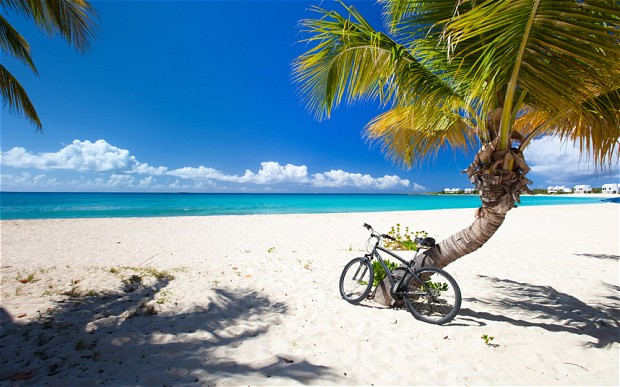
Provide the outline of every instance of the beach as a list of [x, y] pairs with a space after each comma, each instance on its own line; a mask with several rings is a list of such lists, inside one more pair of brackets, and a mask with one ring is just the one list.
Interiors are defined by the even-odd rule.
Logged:
[[441, 327], [418, 321], [405, 309], [389, 309], [369, 300], [351, 306], [338, 295], [338, 279], [346, 262], [364, 254], [368, 231], [361, 226], [365, 222], [384, 233], [397, 224], [424, 231], [439, 241], [473, 222], [474, 209], [357, 213], [136, 218], [1, 220], [0, 382], [4, 385], [52, 384], [167, 385], [179, 384], [236, 385], [619, 385], [620, 319], [620, 205], [613, 203], [519, 207], [509, 212], [501, 228], [484, 247], [445, 268], [459, 283], [463, 297], [461, 311], [452, 322]]

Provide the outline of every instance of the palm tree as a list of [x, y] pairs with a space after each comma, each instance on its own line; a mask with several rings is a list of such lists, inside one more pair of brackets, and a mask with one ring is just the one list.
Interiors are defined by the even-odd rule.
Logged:
[[[50, 35], [58, 33], [71, 45], [81, 52], [86, 52], [89, 48], [95, 26], [96, 14], [94, 8], [85, 0], [0, 0], [0, 6], [4, 14], [12, 12], [31, 20], [41, 29]], [[37, 113], [25, 90], [17, 79], [0, 63], [0, 89], [4, 106], [8, 105], [9, 111], [19, 115], [23, 115], [35, 125], [38, 131], [42, 129], [42, 125]], [[0, 14], [0, 46], [5, 54], [10, 55], [27, 65], [37, 75], [37, 70], [31, 56], [29, 43], [11, 25], [5, 18], [3, 14]]]
[[534, 138], [550, 134], [575, 144], [601, 168], [609, 165], [618, 153], [620, 134], [620, 7], [615, 0], [430, 0], [381, 0], [387, 32], [376, 30], [352, 7], [342, 4], [349, 15], [314, 7], [320, 17], [301, 21], [303, 32], [310, 35], [304, 41], [312, 47], [294, 62], [294, 76], [304, 100], [319, 119], [328, 118], [333, 107], [345, 101], [373, 100], [387, 109], [365, 126], [365, 138], [380, 144], [388, 158], [409, 167], [437, 153], [440, 148], [479, 149], [466, 173], [479, 192], [482, 204], [472, 224], [429, 249], [416, 265], [433, 265], [441, 268], [482, 246], [495, 233], [530, 182], [526, 177], [529, 169], [522, 152]]

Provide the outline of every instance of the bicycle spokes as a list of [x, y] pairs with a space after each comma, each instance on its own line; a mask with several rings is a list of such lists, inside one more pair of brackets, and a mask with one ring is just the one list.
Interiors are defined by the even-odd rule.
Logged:
[[416, 276], [413, 276], [408, 283], [405, 295], [405, 304], [412, 314], [417, 318], [427, 322], [441, 324], [451, 320], [456, 314], [460, 308], [461, 298], [460, 291], [453, 278], [443, 271], [438, 269], [427, 268], [416, 271]]

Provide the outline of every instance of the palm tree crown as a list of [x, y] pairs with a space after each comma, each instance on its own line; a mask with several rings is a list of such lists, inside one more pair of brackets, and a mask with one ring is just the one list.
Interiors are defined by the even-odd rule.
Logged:
[[365, 133], [367, 137], [380, 143], [389, 158], [409, 166], [444, 147], [463, 148], [497, 139], [497, 149], [508, 150], [515, 139], [520, 141], [520, 151], [537, 135], [555, 134], [566, 140], [577, 142], [584, 152], [591, 151], [595, 161], [600, 165], [610, 161], [618, 151], [620, 128], [620, 8], [615, 0], [524, 0], [470, 1], [439, 0], [425, 1], [401, 0], [382, 0], [387, 29], [391, 36], [376, 30], [352, 7], [345, 6], [348, 17], [320, 8], [313, 8], [321, 17], [302, 21], [302, 29], [311, 36], [305, 40], [316, 45], [294, 62], [294, 73], [308, 106], [319, 118], [328, 117], [332, 108], [344, 99], [348, 102], [370, 98], [391, 108], [368, 123]]
[[334, 105], [365, 99], [376, 100], [388, 109], [365, 126], [365, 137], [380, 144], [389, 158], [410, 167], [443, 148], [480, 148], [466, 173], [479, 192], [482, 204], [472, 224], [425, 251], [415, 265], [443, 267], [483, 246], [498, 229], [523, 192], [529, 192], [527, 174], [530, 170], [522, 152], [534, 137], [551, 134], [575, 143], [601, 167], [616, 159], [620, 146], [620, 4], [614, 0], [381, 0], [388, 34], [375, 30], [354, 8], [343, 5], [349, 14], [345, 18], [336, 12], [314, 7], [320, 18], [301, 21], [312, 47], [294, 62], [294, 73], [308, 107], [320, 118], [328, 117]]
[[[94, 9], [86, 0], [0, 0], [0, 7], [4, 14], [0, 14], [0, 46], [3, 52], [19, 60], [25, 64], [36, 74], [38, 73], [31, 56], [29, 43], [11, 25], [3, 15], [12, 12], [23, 16], [33, 21], [36, 25], [49, 34], [59, 34], [71, 45], [81, 52], [89, 50], [95, 27], [96, 14]], [[25, 90], [17, 80], [4, 66], [0, 64], [0, 91], [4, 104], [8, 106], [10, 111], [19, 114], [24, 114], [39, 130], [43, 127], [36, 111]]]

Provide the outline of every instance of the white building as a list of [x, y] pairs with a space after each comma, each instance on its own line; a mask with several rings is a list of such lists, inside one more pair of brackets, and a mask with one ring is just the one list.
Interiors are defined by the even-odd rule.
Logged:
[[475, 189], [473, 188], [465, 188], [464, 191], [465, 194], [473, 194], [475, 191]]
[[458, 188], [445, 188], [443, 192], [449, 194], [455, 194], [460, 192], [461, 190]]
[[550, 193], [571, 193], [574, 191], [573, 190], [564, 186], [550, 186], [547, 188], [547, 192]]
[[617, 194], [620, 192], [619, 187], [620, 189], [620, 185], [619, 184], [615, 184], [611, 183], [613, 184], [604, 184], [602, 187], [602, 193], [605, 194]]
[[574, 188], [574, 192], [577, 194], [590, 193], [592, 193], [592, 187], [589, 185], [576, 185]]

